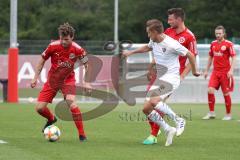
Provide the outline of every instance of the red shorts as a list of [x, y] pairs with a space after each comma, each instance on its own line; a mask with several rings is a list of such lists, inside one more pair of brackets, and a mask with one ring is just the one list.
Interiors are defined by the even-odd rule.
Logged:
[[234, 87], [234, 80], [233, 78], [229, 78], [227, 77], [227, 73], [222, 73], [212, 72], [209, 82], [208, 87], [211, 87], [216, 89], [217, 91], [221, 85], [222, 92], [225, 93], [232, 92]]
[[76, 88], [75, 84], [66, 84], [66, 83], [62, 85], [60, 86], [62, 87], [54, 87], [54, 88], [50, 86], [51, 85], [47, 82], [46, 82], [43, 87], [39, 94], [38, 99], [39, 102], [45, 102], [52, 103], [53, 98], [55, 97], [58, 91], [61, 91], [64, 96], [64, 97], [69, 94], [74, 95], [76, 95]]

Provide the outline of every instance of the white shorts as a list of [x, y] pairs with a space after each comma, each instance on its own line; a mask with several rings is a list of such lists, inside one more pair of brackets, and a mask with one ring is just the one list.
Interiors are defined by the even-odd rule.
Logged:
[[176, 74], [166, 74], [161, 77], [157, 78], [154, 83], [151, 87], [147, 94], [146, 99], [148, 101], [149, 101], [151, 97], [155, 97], [160, 96], [160, 97], [162, 100], [171, 95], [174, 91], [175, 90], [179, 87], [180, 83], [180, 76]]

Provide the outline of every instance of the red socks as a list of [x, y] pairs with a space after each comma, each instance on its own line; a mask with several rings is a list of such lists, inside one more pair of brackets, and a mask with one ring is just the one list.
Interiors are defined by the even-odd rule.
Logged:
[[46, 107], [44, 107], [41, 109], [37, 110], [37, 111], [39, 114], [47, 119], [49, 120], [47, 121], [53, 121], [54, 120], [54, 116], [48, 108], [49, 107], [44, 106]]
[[[212, 112], [214, 112], [215, 101], [215, 97], [214, 94], [208, 94], [208, 98], [209, 110]], [[230, 95], [226, 95], [228, 96], [224, 96], [226, 109], [226, 113], [229, 114], [231, 113], [231, 99]]]
[[[160, 127], [159, 125], [155, 123], [150, 120], [148, 121], [151, 127], [151, 135], [155, 136], [156, 137], [157, 137]], [[158, 112], [163, 118], [164, 116], [164, 114], [160, 112]]]
[[81, 135], [85, 137], [84, 129], [82, 120], [82, 116], [80, 111], [78, 107], [76, 106], [75, 106], [71, 108], [71, 111], [73, 119], [78, 130], [79, 135]]
[[215, 101], [215, 97], [214, 94], [212, 94], [208, 93], [208, 100], [209, 108], [210, 112], [214, 112]]
[[156, 138], [158, 134], [158, 132], [160, 128], [157, 124], [149, 120], [149, 123], [151, 127], [151, 135], [155, 136]]
[[226, 113], [229, 114], [231, 113], [231, 99], [230, 95], [226, 95], [228, 96], [224, 96], [226, 109]]

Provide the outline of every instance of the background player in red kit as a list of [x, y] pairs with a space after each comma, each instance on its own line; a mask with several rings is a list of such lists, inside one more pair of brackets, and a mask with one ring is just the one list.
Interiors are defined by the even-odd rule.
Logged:
[[[214, 108], [215, 102], [215, 98], [214, 94], [215, 90], [219, 90], [220, 85], [224, 96], [226, 109], [226, 114], [223, 118], [222, 120], [231, 120], [231, 99], [230, 92], [233, 91], [234, 83], [233, 77], [233, 73], [236, 61], [236, 54], [233, 47], [233, 43], [229, 41], [224, 38], [226, 34], [225, 32], [225, 28], [222, 26], [217, 26], [215, 30], [215, 32], [216, 40], [211, 43], [208, 61], [207, 67], [205, 72], [204, 73], [204, 77], [207, 78], [209, 69], [210, 69], [213, 60], [213, 70], [209, 81], [208, 88], [208, 100], [209, 108], [210, 112], [205, 116], [204, 115], [203, 119], [208, 119], [215, 118]], [[230, 58], [232, 59], [231, 63], [229, 62]]]
[[[185, 47], [192, 53], [196, 55], [197, 55], [196, 40], [196, 39], [193, 33], [186, 27], [184, 23], [185, 17], [185, 13], [183, 9], [181, 8], [172, 8], [168, 10], [168, 24], [171, 26], [167, 29], [166, 29], [164, 33], [169, 36], [176, 40]], [[151, 134], [148, 138], [143, 141], [143, 144], [153, 144], [157, 143], [157, 137], [159, 130], [159, 125], [158, 125], [153, 122], [149, 121], [149, 123], [151, 127]], [[180, 68], [180, 77], [182, 81], [189, 72], [190, 72], [191, 68], [190, 64], [186, 62], [187, 58], [186, 56], [179, 56]], [[149, 86], [148, 84], [147, 90], [149, 90], [149, 89], [154, 82], [156, 77], [155, 72], [153, 68], [154, 63], [151, 63], [149, 70], [148, 78], [150, 81]], [[177, 126], [177, 128], [181, 127], [183, 126]]]
[[[53, 99], [56, 95], [60, 89], [69, 107], [72, 114], [73, 119], [78, 130], [79, 140], [84, 141], [86, 140], [86, 136], [84, 130], [81, 113], [75, 101], [76, 90], [75, 81], [74, 65], [77, 60], [79, 60], [84, 64], [86, 71], [86, 78], [88, 78], [89, 74], [88, 57], [87, 59], [86, 53], [83, 48], [80, 47], [77, 43], [73, 42], [74, 34], [75, 31], [73, 27], [67, 23], [63, 23], [65, 24], [59, 26], [58, 31], [60, 39], [49, 44], [47, 48], [42, 54], [41, 58], [37, 65], [35, 74], [34, 78], [31, 83], [31, 87], [33, 88], [37, 85], [37, 80], [46, 61], [51, 57], [51, 67], [49, 71], [47, 80], [39, 94], [38, 98], [38, 102], [36, 106], [36, 110], [39, 114], [47, 119], [47, 122], [43, 128], [43, 130], [48, 126], [56, 122], [57, 120], [53, 113], [48, 109], [47, 105], [52, 102]], [[91, 88], [88, 82], [85, 87]]]

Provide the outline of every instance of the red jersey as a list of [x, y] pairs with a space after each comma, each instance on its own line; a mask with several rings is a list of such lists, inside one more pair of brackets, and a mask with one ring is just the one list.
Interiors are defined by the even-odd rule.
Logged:
[[58, 40], [51, 43], [50, 43], [46, 50], [42, 53], [42, 58], [46, 60], [50, 57], [51, 57], [51, 67], [48, 73], [48, 82], [52, 82], [51, 84], [57, 85], [61, 85], [63, 83], [71, 84], [75, 84], [75, 80], [74, 65], [77, 60], [80, 59], [85, 56], [85, 50], [76, 43], [74, 42], [67, 48], [65, 48], [61, 45], [60, 40]]
[[212, 57], [213, 57], [213, 71], [219, 72], [226, 73], [230, 70], [230, 63], [229, 58], [235, 56], [236, 54], [234, 49], [233, 48], [233, 43], [227, 40], [225, 40], [219, 43], [217, 40], [216, 40], [211, 43], [209, 55]]
[[[197, 46], [196, 39], [193, 33], [187, 28], [182, 32], [177, 34], [175, 29], [171, 28], [166, 29], [164, 33], [169, 36], [176, 40], [182, 45], [185, 47], [191, 52], [195, 55], [197, 55]], [[185, 68], [185, 66], [187, 58], [186, 56], [179, 56], [180, 70], [180, 74], [182, 73]]]

